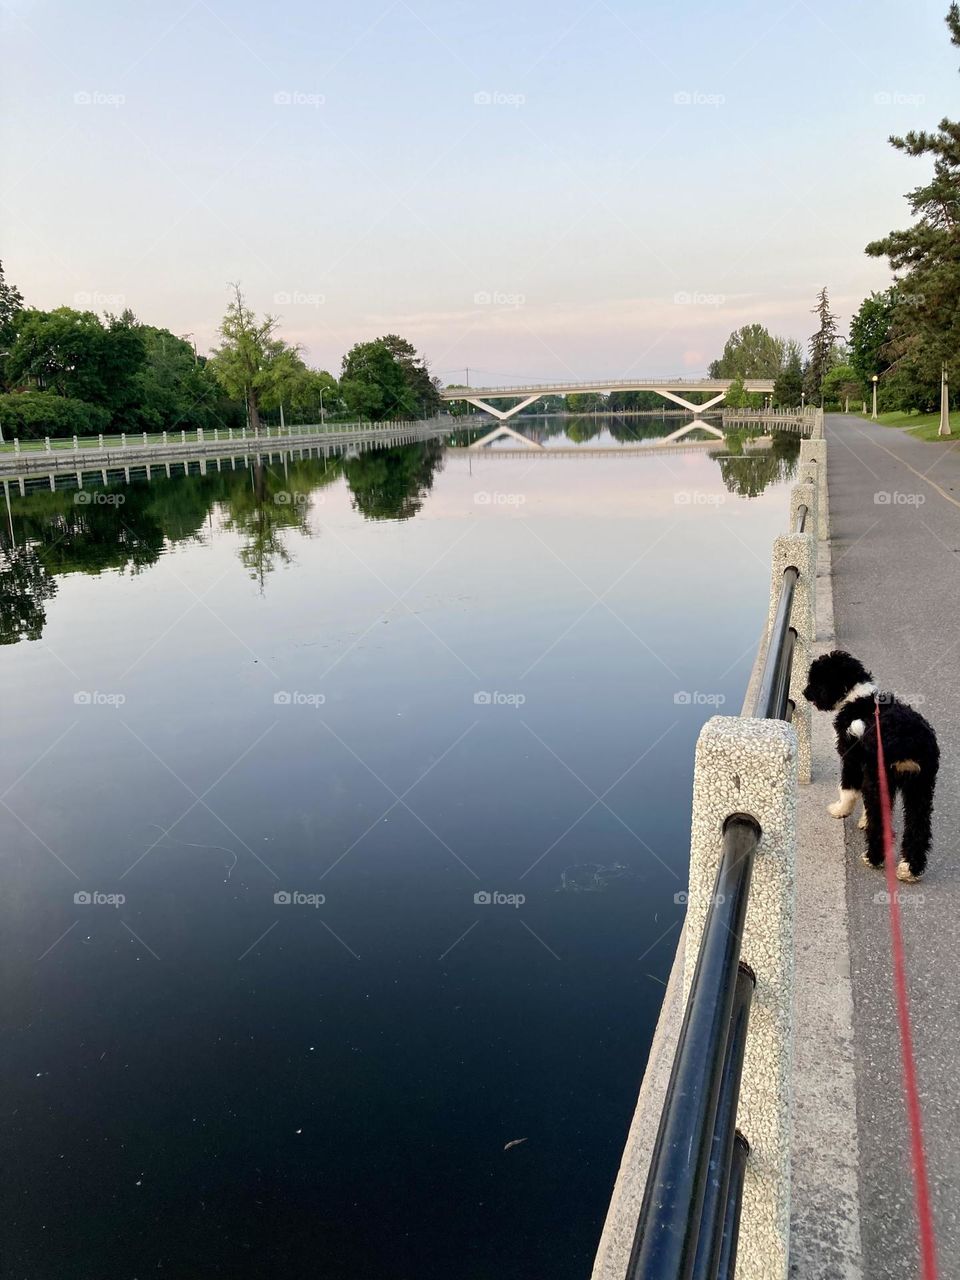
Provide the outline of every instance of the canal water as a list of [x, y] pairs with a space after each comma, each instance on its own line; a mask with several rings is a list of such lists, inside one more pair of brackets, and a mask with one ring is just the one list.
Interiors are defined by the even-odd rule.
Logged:
[[86, 491], [11, 490], [0, 536], [0, 619], [3, 729], [0, 783], [3, 1178], [0, 1182], [0, 1275], [31, 1280], [303, 1276], [397, 1280], [580, 1280], [589, 1273], [684, 911], [693, 745], [711, 713], [737, 713], [765, 616], [771, 539], [784, 528], [796, 442], [669, 453], [622, 451], [679, 423], [588, 418], [526, 426], [545, 448], [493, 447], [481, 454], [435, 441], [335, 460], [291, 458]]

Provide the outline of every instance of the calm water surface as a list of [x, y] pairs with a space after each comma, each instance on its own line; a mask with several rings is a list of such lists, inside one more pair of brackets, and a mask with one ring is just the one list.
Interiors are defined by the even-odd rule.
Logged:
[[738, 710], [765, 613], [770, 539], [784, 528], [793, 443], [759, 457], [616, 456], [619, 443], [664, 427], [592, 420], [536, 428], [551, 450], [578, 440], [611, 456], [496, 456], [424, 444], [343, 461], [295, 460], [99, 490], [84, 504], [70, 492], [12, 493], [0, 541], [3, 730], [0, 769], [3, 1164], [0, 1275], [28, 1280], [303, 1276], [405, 1280], [580, 1280], [589, 1272], [683, 914], [694, 738], [710, 713]]

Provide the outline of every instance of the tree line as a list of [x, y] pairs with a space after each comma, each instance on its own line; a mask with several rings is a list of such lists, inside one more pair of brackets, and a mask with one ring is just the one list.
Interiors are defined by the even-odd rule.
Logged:
[[[810, 403], [847, 406], [850, 401], [868, 401], [876, 384], [878, 411], [942, 411], [941, 432], [949, 432], [946, 411], [959, 403], [957, 393], [948, 389], [960, 378], [960, 122], [944, 118], [934, 131], [912, 131], [888, 140], [902, 154], [933, 160], [933, 177], [905, 195], [914, 219], [912, 226], [867, 244], [867, 255], [888, 259], [894, 282], [886, 291], [870, 293], [854, 315], [846, 340], [839, 337], [836, 319], [830, 311], [826, 288], [820, 292], [815, 310], [820, 322], [806, 353], [797, 341], [775, 337], [760, 325], [750, 325], [730, 335], [721, 357], [710, 366], [711, 376], [739, 378], [776, 377], [774, 402], [779, 405]], [[960, 48], [960, 4], [952, 3], [945, 18], [952, 45]]]
[[219, 328], [219, 343], [209, 355], [201, 355], [189, 338], [142, 322], [129, 308], [116, 316], [63, 306], [48, 312], [25, 305], [20, 289], [7, 282], [0, 262], [0, 427], [7, 436], [36, 437], [247, 426], [256, 433], [264, 414], [299, 422], [347, 419], [389, 420], [434, 416], [440, 407], [439, 383], [430, 374], [426, 361], [407, 340], [393, 333], [354, 345], [343, 357], [339, 378], [306, 364], [301, 348], [280, 336], [278, 316], [256, 316], [238, 284], [231, 285], [231, 297]]

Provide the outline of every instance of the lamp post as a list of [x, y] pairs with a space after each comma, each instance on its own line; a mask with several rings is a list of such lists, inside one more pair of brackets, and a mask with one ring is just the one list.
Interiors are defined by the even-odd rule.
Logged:
[[877, 420], [877, 391], [878, 375], [872, 375], [872, 420]]
[[947, 436], [951, 434], [951, 429], [949, 419], [949, 392], [947, 368], [945, 361], [942, 365], [940, 421], [938, 431], [938, 436]]

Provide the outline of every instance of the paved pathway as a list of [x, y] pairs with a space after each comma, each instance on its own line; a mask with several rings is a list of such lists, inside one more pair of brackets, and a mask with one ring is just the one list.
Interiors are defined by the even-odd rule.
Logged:
[[[881, 687], [916, 703], [937, 729], [942, 753], [930, 867], [921, 885], [904, 887], [903, 918], [912, 1014], [942, 1278], [960, 1276], [960, 439], [931, 443], [847, 415], [830, 415], [826, 423], [837, 642], [863, 659]], [[847, 819], [847, 882], [854, 1009], [854, 1040], [860, 1159], [860, 1205], [865, 1277], [906, 1279], [918, 1275], [913, 1197], [890, 966], [887, 906], [874, 900], [885, 881], [859, 864], [860, 834]]]

